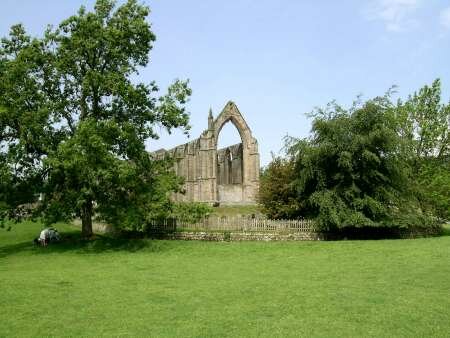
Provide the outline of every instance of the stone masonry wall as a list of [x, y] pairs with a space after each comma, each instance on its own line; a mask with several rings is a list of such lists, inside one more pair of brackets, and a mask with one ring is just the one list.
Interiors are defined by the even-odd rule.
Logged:
[[[236, 105], [230, 101], [226, 105], [218, 117], [214, 120], [211, 110], [208, 117], [208, 128], [197, 139], [169, 150], [162, 149], [152, 153], [157, 160], [169, 156], [175, 159], [174, 169], [176, 174], [185, 178], [184, 193], [177, 193], [172, 198], [177, 201], [193, 201], [206, 202], [212, 204], [218, 203], [235, 204], [256, 204], [256, 198], [259, 187], [259, 172], [260, 168], [258, 146], [258, 142], [252, 135], [251, 131]], [[241, 136], [242, 143], [218, 150], [217, 147], [219, 134], [223, 126], [229, 122], [233, 123]], [[239, 189], [231, 188], [225, 189], [230, 193], [219, 195], [219, 186], [232, 185], [239, 186]]]
[[179, 232], [172, 234], [168, 234], [165, 238], [169, 239], [184, 240], [192, 240], [215, 241], [300, 241], [323, 240], [323, 236], [319, 233], [306, 232], [292, 233], [288, 234], [272, 233], [239, 232], [235, 233], [220, 232], [216, 233], [210, 232]]

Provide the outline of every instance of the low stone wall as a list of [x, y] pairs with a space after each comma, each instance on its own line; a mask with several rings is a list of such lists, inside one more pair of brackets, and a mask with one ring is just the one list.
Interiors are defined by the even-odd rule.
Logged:
[[[289, 233], [265, 232], [251, 232], [239, 231], [235, 232], [225, 231], [177, 231], [175, 232], [166, 232], [150, 234], [150, 237], [159, 239], [178, 240], [220, 241], [302, 241], [323, 240], [324, 238], [323, 234], [315, 232], [293, 232]], [[114, 235], [118, 233], [111, 225], [98, 222], [93, 222], [93, 231], [97, 233]], [[76, 219], [72, 224], [81, 228], [81, 220]]]
[[404, 239], [410, 239], [428, 237], [438, 236], [442, 234], [444, 228], [440, 227], [432, 227], [432, 228], [410, 229], [403, 229], [399, 231], [399, 238]]
[[[278, 231], [273, 229], [262, 231], [254, 227], [254, 231], [248, 231], [248, 228], [238, 228], [231, 230], [226, 230], [229, 224], [225, 224], [225, 229], [219, 230], [214, 229], [205, 231], [201, 230], [192, 231], [190, 228], [183, 231], [175, 230], [177, 228], [167, 228], [168, 231], [160, 231], [152, 232], [146, 236], [158, 239], [179, 240], [224, 241], [305, 241], [328, 240], [342, 240], [387, 239], [408, 239], [437, 236], [443, 232], [441, 227], [414, 229], [391, 229], [391, 233], [387, 233], [375, 228], [379, 233], [372, 232], [368, 234], [360, 229], [356, 229], [361, 233], [337, 233], [317, 232], [313, 230], [309, 230], [309, 223], [302, 223], [296, 224], [295, 222], [308, 222], [306, 221], [284, 221], [287, 222], [294, 222], [294, 226], [302, 226], [295, 231], [287, 231], [281, 228]], [[112, 235], [117, 235], [121, 233], [110, 225], [103, 223], [93, 222], [93, 228], [94, 232]], [[81, 220], [76, 220], [72, 223], [76, 226], [81, 227]], [[276, 221], [267, 221], [269, 224], [263, 224], [265, 229], [272, 225], [271, 222], [278, 222]], [[368, 229], [374, 230], [372, 227]]]
[[267, 233], [245, 232], [177, 232], [170, 234], [165, 234], [156, 237], [163, 239], [186, 240], [216, 241], [304, 241], [323, 240], [322, 234], [318, 233], [308, 232], [286, 233]]
[[335, 232], [323, 233], [325, 240], [363, 240], [386, 239], [413, 239], [418, 238], [438, 236], [442, 234], [443, 228], [439, 226], [434, 227], [424, 228], [386, 228], [376, 227], [346, 228]]

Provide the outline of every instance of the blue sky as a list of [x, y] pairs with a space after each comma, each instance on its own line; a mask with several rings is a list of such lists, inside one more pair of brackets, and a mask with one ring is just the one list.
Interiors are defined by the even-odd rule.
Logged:
[[[222, 0], [200, 1], [164, 0], [145, 2], [153, 9], [149, 18], [157, 38], [150, 56], [151, 63], [140, 72], [139, 80], [145, 82], [155, 80], [163, 89], [176, 78], [189, 79], [193, 92], [188, 108], [191, 114], [191, 139], [197, 137], [207, 127], [207, 113], [210, 107], [216, 116], [228, 100], [234, 100], [259, 141], [262, 165], [271, 160], [271, 152], [278, 153], [283, 145], [282, 138], [287, 134], [298, 137], [306, 137], [310, 129], [310, 120], [304, 115], [317, 106], [323, 106], [332, 99], [348, 106], [360, 92], [365, 99], [382, 94], [393, 84], [399, 86], [398, 95], [403, 97], [439, 77], [443, 84], [443, 98], [448, 101], [450, 94], [450, 0], [374, 0], [312, 1]], [[75, 12], [82, 4], [92, 9], [93, 1], [70, 0], [1, 0], [0, 5], [0, 36], [6, 36], [11, 25], [21, 21], [32, 35], [40, 35], [47, 24], [55, 25]], [[161, 129], [161, 139], [148, 142], [148, 149], [168, 148], [189, 141], [180, 131], [167, 136]], [[223, 128], [220, 138], [221, 146], [239, 142], [237, 132], [230, 124]]]

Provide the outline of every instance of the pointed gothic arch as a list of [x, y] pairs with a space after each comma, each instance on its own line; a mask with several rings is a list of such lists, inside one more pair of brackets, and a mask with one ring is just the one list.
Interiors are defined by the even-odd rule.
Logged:
[[[226, 204], [256, 204], [256, 197], [259, 186], [259, 161], [258, 144], [245, 120], [237, 107], [233, 102], [229, 101], [215, 120], [210, 110], [208, 118], [208, 129], [203, 132], [199, 138], [184, 145], [176, 147], [176, 151], [172, 150], [167, 151], [161, 150], [154, 153], [156, 157], [164, 156], [165, 153], [175, 153], [177, 162], [176, 172], [185, 178], [184, 194], [176, 194], [173, 199], [181, 201], [197, 201]], [[219, 135], [224, 125], [229, 122], [233, 123], [240, 136], [242, 142], [222, 149], [217, 149]], [[224, 165], [225, 171], [225, 159], [228, 161], [226, 165], [226, 173], [219, 166]]]
[[[240, 112], [237, 106], [230, 100], [215, 120], [212, 127], [213, 133], [215, 151], [221, 151], [217, 149], [219, 135], [223, 127], [226, 123], [231, 122], [237, 130], [241, 138], [241, 146], [239, 145], [228, 147], [241, 152], [239, 161], [241, 161], [241, 168], [239, 171], [239, 165], [235, 167], [230, 181], [225, 184], [221, 184], [220, 179], [217, 183], [217, 200], [221, 203], [232, 203], [245, 202], [251, 200], [255, 201], [257, 191], [259, 183], [259, 157], [257, 141], [253, 136], [251, 131], [247, 123]], [[234, 182], [240, 180], [240, 185], [238, 188]]]
[[242, 115], [235, 104], [231, 101], [229, 101], [214, 122], [214, 143], [217, 148], [218, 142], [218, 138], [222, 129], [224, 125], [230, 122], [234, 125], [238, 132], [241, 138], [242, 143], [245, 147], [249, 147], [253, 138], [251, 131], [247, 124]]

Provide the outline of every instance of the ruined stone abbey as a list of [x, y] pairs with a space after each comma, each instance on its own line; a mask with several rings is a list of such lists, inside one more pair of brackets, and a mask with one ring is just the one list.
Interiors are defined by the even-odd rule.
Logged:
[[[259, 161], [258, 144], [245, 120], [234, 103], [230, 101], [215, 120], [210, 109], [208, 119], [208, 128], [197, 139], [169, 150], [162, 149], [155, 152], [156, 158], [162, 158], [168, 154], [175, 159], [174, 169], [177, 174], [185, 178], [184, 193], [177, 193], [173, 198], [177, 201], [193, 201], [206, 202], [212, 204], [255, 204], [259, 185]], [[240, 135], [242, 142], [222, 149], [217, 149], [218, 139], [222, 127], [229, 122], [233, 123]]]

